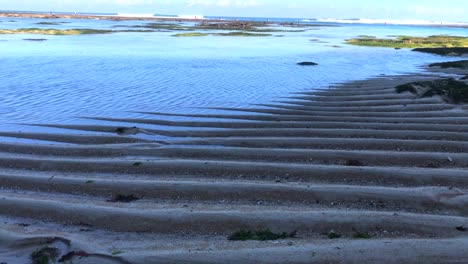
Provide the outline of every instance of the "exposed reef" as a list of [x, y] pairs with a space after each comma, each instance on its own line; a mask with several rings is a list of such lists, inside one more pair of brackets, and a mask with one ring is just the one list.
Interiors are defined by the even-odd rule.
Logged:
[[50, 35], [78, 35], [101, 34], [109, 34], [123, 32], [155, 32], [151, 30], [113, 30], [91, 29], [52, 29], [30, 28], [20, 28], [18, 29], [0, 29], [0, 34], [27, 34]]
[[[399, 36], [392, 38], [378, 38], [371, 36], [359, 36], [356, 38], [346, 40], [347, 45], [348, 44], [360, 46], [378, 47], [401, 48], [468, 48], [468, 37], [438, 35], [423, 37]], [[442, 52], [440, 49], [438, 52]], [[447, 52], [448, 53], [454, 50]]]
[[431, 97], [437, 95], [441, 96], [445, 101], [452, 103], [468, 103], [468, 85], [464, 82], [456, 80], [452, 78], [448, 78], [446, 79], [442, 79], [430, 81], [418, 81], [396, 86], [395, 88], [398, 93], [409, 92], [416, 94], [418, 98]]
[[428, 53], [446, 56], [460, 56], [467, 55], [468, 53], [468, 47], [453, 47], [451, 48], [417, 48], [412, 50], [415, 51]]
[[263, 37], [272, 36], [272, 34], [268, 34], [254, 33], [238, 31], [233, 31], [235, 32], [221, 33], [210, 33], [194, 32], [182, 33], [171, 35], [174, 37], [195, 37], [214, 36], [224, 36], [243, 37]]
[[460, 61], [446, 62], [438, 63], [434, 63], [429, 65], [429, 67], [440, 67], [444, 69], [449, 68], [468, 69], [468, 60], [462, 60]]

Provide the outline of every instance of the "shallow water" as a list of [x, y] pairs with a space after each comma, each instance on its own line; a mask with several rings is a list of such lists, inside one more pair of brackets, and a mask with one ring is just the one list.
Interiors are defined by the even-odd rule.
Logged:
[[[206, 107], [244, 107], [258, 103], [268, 103], [291, 92], [307, 91], [317, 88], [327, 87], [331, 84], [376, 76], [383, 74], [388, 75], [417, 72], [423, 64], [451, 59], [433, 55], [395, 49], [355, 47], [343, 44], [344, 39], [361, 35], [387, 36], [392, 35], [426, 35], [443, 34], [467, 36], [467, 29], [382, 25], [342, 25], [338, 27], [318, 27], [304, 32], [276, 33], [271, 37], [220, 37], [216, 36], [185, 38], [171, 37], [175, 32], [135, 33], [121, 33], [106, 35], [56, 36], [22, 35], [0, 35], [0, 123], [53, 123], [60, 122], [73, 123], [90, 121], [75, 118], [81, 116], [96, 116], [115, 117], [142, 116], [132, 111], [159, 111], [185, 113], [214, 112]], [[58, 26], [36, 25], [42, 20], [1, 18], [0, 28], [110, 28], [116, 25], [138, 25], [144, 23], [140, 21], [119, 22], [96, 20], [59, 20], [69, 22]], [[295, 65], [301, 61], [316, 61], [320, 66], [304, 67]], [[48, 38], [43, 42], [23, 41], [27, 38]], [[316, 43], [310, 39], [317, 39], [328, 43]], [[338, 44], [341, 48], [331, 47]]]

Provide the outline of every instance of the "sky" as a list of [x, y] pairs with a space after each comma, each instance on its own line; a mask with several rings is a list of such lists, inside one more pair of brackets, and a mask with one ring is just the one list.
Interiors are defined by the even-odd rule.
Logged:
[[0, 10], [49, 11], [96, 12], [122, 13], [163, 14], [179, 15], [183, 14], [213, 16], [273, 17], [306, 18], [358, 18], [381, 19], [402, 19], [463, 22], [468, 22], [468, 0], [293, 0], [289, 1], [279, 0], [0, 0]]

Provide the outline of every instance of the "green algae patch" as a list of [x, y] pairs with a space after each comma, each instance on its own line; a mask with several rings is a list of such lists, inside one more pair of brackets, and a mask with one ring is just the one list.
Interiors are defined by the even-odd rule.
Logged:
[[68, 22], [39, 22], [34, 24], [41, 25], [61, 25], [66, 23], [70, 23]]
[[195, 32], [190, 32], [186, 33], [181, 33], [172, 35], [170, 36], [177, 37], [202, 37], [211, 35], [207, 33]]
[[441, 48], [464, 47], [468, 47], [468, 37], [438, 35], [423, 37], [399, 36], [395, 38], [379, 38], [371, 36], [360, 36], [356, 38], [346, 40], [346, 43], [351, 45], [373, 47], [403, 48]]
[[447, 68], [453, 68], [464, 69], [468, 69], [468, 60], [462, 60], [460, 61], [446, 62], [438, 63], [434, 63], [429, 65], [429, 67], [440, 67], [444, 69]]
[[234, 31], [236, 32], [221, 33], [217, 33], [212, 35], [220, 36], [224, 36], [241, 37], [267, 37], [272, 36], [272, 34], [254, 33], [248, 32]]
[[442, 97], [446, 101], [450, 103], [468, 103], [468, 85], [464, 82], [456, 80], [452, 78], [442, 79], [430, 81], [422, 81], [409, 83], [401, 85], [395, 87], [397, 93], [410, 92], [414, 94], [419, 98], [427, 97], [431, 97], [437, 95]]

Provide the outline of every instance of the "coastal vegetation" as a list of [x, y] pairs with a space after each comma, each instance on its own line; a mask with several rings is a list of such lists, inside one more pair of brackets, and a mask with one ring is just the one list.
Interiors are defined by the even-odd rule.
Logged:
[[401, 85], [395, 87], [398, 93], [409, 92], [416, 94], [418, 98], [427, 97], [431, 97], [436, 95], [440, 96], [445, 100], [451, 103], [468, 103], [468, 85], [464, 82], [456, 80], [452, 78], [448, 78], [446, 79], [442, 79], [430, 81], [423, 81], [413, 82]]
[[360, 46], [377, 47], [402, 48], [441, 48], [464, 47], [468, 47], [468, 37], [438, 35], [423, 37], [397, 36], [393, 38], [379, 38], [372, 36], [359, 36], [356, 38], [346, 40], [347, 45], [348, 44]]

